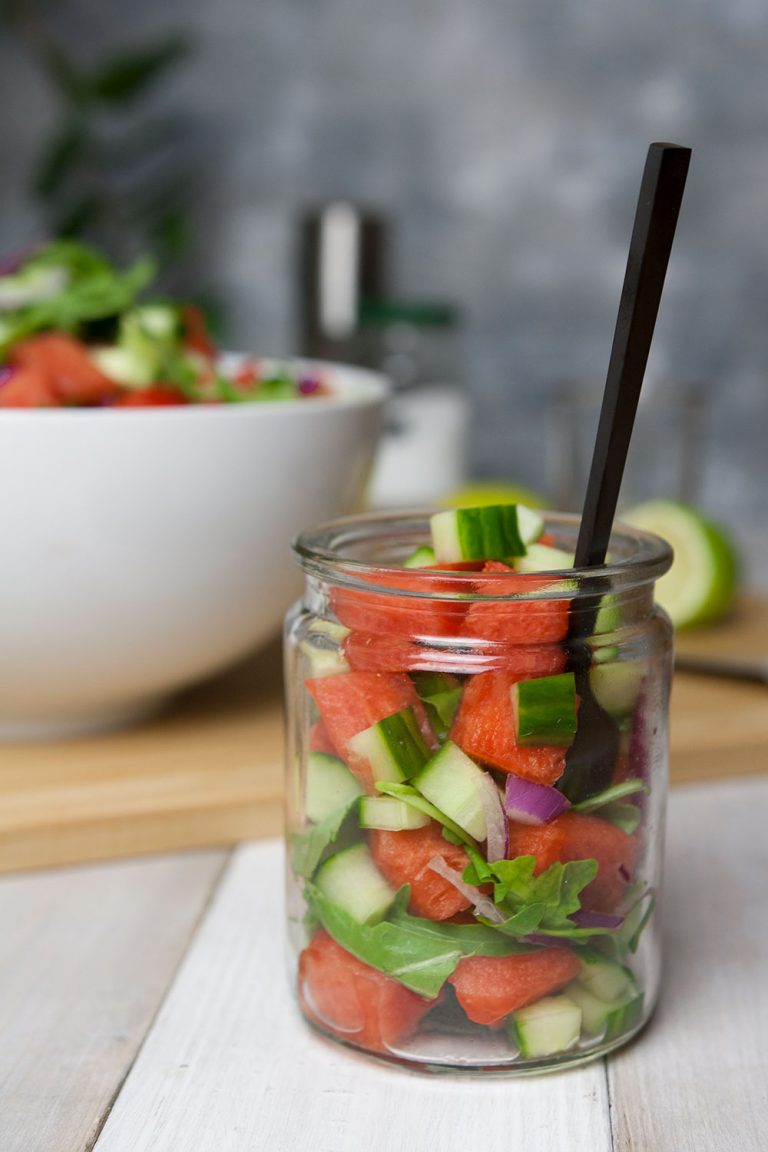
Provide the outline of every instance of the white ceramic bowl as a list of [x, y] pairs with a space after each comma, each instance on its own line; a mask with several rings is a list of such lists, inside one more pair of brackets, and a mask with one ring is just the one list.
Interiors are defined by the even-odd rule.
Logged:
[[48, 738], [120, 724], [151, 710], [167, 695], [224, 667], [277, 633], [284, 610], [301, 586], [288, 546], [293, 536], [307, 525], [359, 508], [373, 458], [388, 387], [381, 376], [358, 369], [327, 364], [323, 370], [334, 391], [333, 398], [307, 398], [293, 402], [126, 410], [0, 410], [0, 739]]

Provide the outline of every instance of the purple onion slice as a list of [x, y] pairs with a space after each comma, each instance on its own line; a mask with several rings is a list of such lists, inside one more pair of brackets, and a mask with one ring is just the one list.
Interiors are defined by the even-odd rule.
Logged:
[[551, 822], [571, 807], [570, 801], [557, 789], [520, 778], [514, 775], [508, 775], [506, 785], [505, 806], [508, 816], [519, 823], [537, 825]]

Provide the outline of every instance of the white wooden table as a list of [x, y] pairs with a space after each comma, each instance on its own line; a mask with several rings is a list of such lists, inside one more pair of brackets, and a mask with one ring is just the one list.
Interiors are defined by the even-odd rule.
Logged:
[[275, 1152], [509, 1152], [518, 1148], [530, 1152], [766, 1152], [768, 1140], [768, 777], [686, 787], [673, 793], [670, 812], [665, 903], [666, 967], [663, 999], [655, 1019], [638, 1041], [613, 1057], [570, 1072], [520, 1080], [416, 1076], [368, 1061], [321, 1039], [302, 1025], [289, 994], [283, 957], [281, 851], [274, 842], [245, 845], [231, 854], [207, 852], [8, 877], [0, 881], [0, 1151], [5, 1152]]

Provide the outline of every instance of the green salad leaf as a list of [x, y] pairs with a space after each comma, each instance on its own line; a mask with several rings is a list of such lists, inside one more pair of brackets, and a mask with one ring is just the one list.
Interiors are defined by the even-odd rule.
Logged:
[[293, 871], [307, 880], [312, 876], [329, 848], [338, 846], [338, 842], [342, 832], [347, 833], [347, 823], [353, 812], [357, 812], [360, 797], [356, 797], [337, 811], [306, 830], [293, 836], [291, 842], [291, 855]]
[[305, 890], [312, 914], [338, 943], [364, 963], [393, 978], [416, 993], [431, 999], [436, 997], [463, 957], [475, 955], [510, 955], [532, 950], [505, 939], [484, 925], [452, 925], [411, 916], [406, 912], [411, 889], [407, 885], [400, 889], [387, 919], [372, 926], [360, 924], [343, 909], [323, 895], [313, 884], [307, 883]]
[[415, 809], [428, 815], [439, 823], [453, 835], [454, 841], [477, 851], [477, 842], [456, 823], [418, 792], [416, 788], [409, 784], [397, 782], [378, 781], [374, 783], [379, 793], [399, 799]]
[[582, 929], [570, 922], [570, 917], [581, 908], [580, 893], [595, 878], [598, 868], [597, 860], [589, 859], [564, 863], [556, 862], [535, 876], [536, 858], [530, 855], [488, 863], [476, 853], [471, 853], [471, 864], [464, 870], [462, 878], [466, 883], [479, 884], [494, 882], [494, 902], [501, 911], [508, 913], [506, 920], [497, 926], [497, 930], [507, 935], [525, 935], [536, 932], [580, 938], [594, 933], [594, 929]]
[[646, 784], [641, 780], [633, 778], [611, 786], [599, 793], [571, 806], [574, 812], [589, 813], [595, 811], [631, 795], [643, 792], [647, 794], [650, 790]]

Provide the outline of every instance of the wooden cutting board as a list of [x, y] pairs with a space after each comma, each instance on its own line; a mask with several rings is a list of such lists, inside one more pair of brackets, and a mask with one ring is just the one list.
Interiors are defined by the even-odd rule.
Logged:
[[[271, 647], [225, 675], [179, 697], [162, 715], [139, 727], [91, 739], [46, 745], [0, 745], [0, 872], [138, 854], [224, 844], [278, 833], [281, 825], [282, 784], [282, 681], [279, 647]], [[671, 762], [673, 783], [768, 771], [768, 690], [764, 686], [678, 674], [672, 691]], [[768, 657], [768, 598], [745, 597], [727, 622], [678, 639], [678, 650], [716, 657]]]

